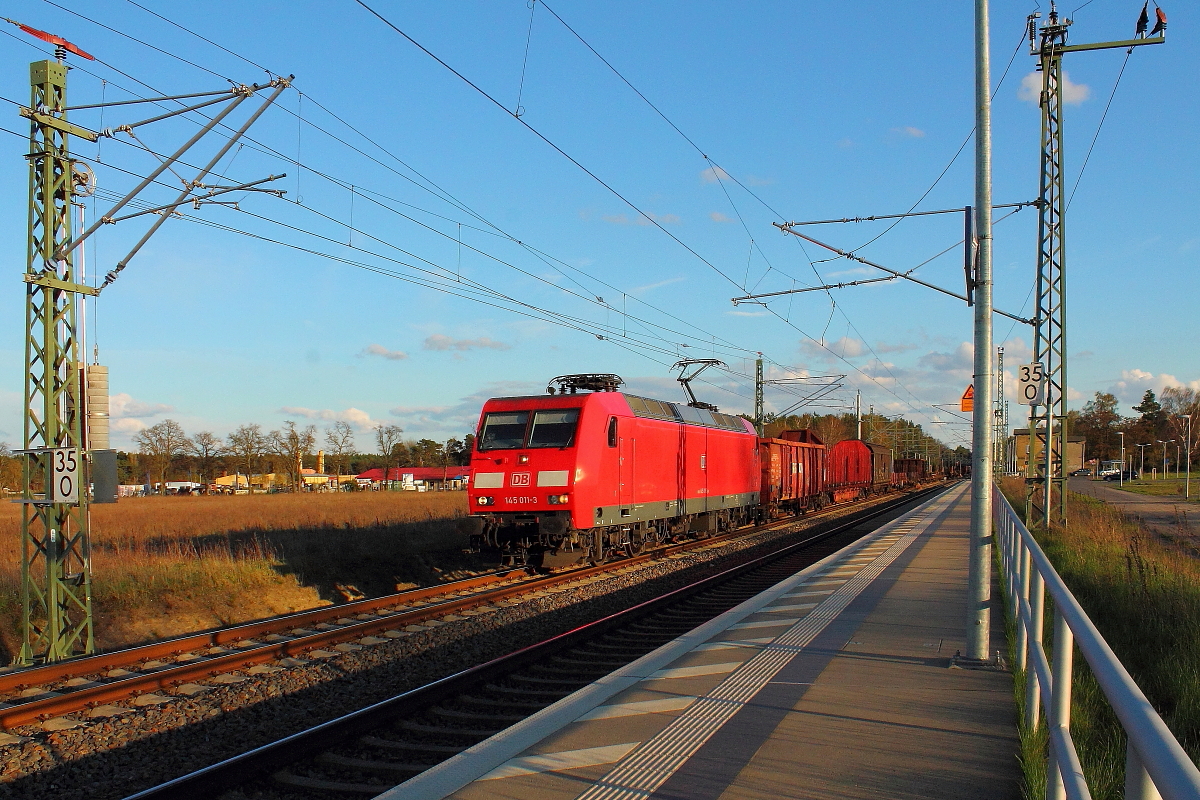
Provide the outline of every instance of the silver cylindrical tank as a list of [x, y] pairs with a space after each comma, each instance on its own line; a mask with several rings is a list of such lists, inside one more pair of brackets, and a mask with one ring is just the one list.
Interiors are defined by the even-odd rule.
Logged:
[[108, 367], [100, 365], [93, 364], [86, 367], [87, 384], [86, 397], [88, 444], [90, 450], [109, 450], [109, 398]]

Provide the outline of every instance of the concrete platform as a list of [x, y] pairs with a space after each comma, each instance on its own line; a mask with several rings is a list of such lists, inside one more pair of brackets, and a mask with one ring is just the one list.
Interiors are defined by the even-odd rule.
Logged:
[[[463, 753], [379, 796], [387, 800], [436, 798], [550, 800], [649, 798], [681, 800], [788, 798], [1018, 798], [1020, 780], [1011, 674], [950, 668], [951, 659], [964, 645], [969, 493], [961, 484], [858, 542], [646, 656]], [[993, 614], [993, 648], [1005, 647], [998, 602]]]

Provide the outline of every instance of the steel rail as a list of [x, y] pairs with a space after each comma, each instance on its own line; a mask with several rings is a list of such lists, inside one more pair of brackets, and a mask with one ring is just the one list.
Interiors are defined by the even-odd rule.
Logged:
[[[360, 600], [261, 619], [242, 624], [198, 632], [147, 644], [41, 665], [0, 672], [0, 692], [18, 690], [130, 666], [141, 662], [234, 643], [260, 636], [364, 613], [485, 587], [498, 582], [504, 582], [525, 571], [524, 567], [509, 567], [467, 579]], [[797, 516], [749, 527], [707, 538], [663, 546], [635, 556], [590, 567], [577, 568], [520, 581], [519, 585], [531, 591], [544, 587], [548, 581], [587, 577], [600, 571], [612, 570], [784, 526], [802, 518]], [[818, 515], [807, 515], [802, 519], [820, 519], [823, 515], [846, 509], [854, 503], [841, 503], [826, 508]]]
[[221, 791], [327, 749], [330, 744], [392, 722], [399, 716], [413, 713], [460, 693], [480, 681], [493, 679], [543, 659], [552, 652], [601, 634], [662, 607], [694, 595], [819, 542], [845, 532], [925, 496], [945, 489], [944, 484], [912, 493], [894, 502], [878, 506], [831, 529], [728, 568], [716, 574], [542, 641], [329, 721], [129, 796], [124, 800], [182, 800], [217, 796]]
[[[702, 539], [661, 547], [629, 558], [520, 581], [508, 585], [328, 629], [275, 642], [244, 647], [235, 652], [209, 656], [27, 702], [0, 709], [0, 727], [9, 729], [171, 686], [298, 655], [310, 650], [347, 643], [376, 632], [410, 625], [553, 586], [571, 582], [796, 523], [801, 518], [793, 517]], [[174, 639], [140, 647], [76, 659], [0, 675], [0, 689], [13, 690], [101, 672], [201, 649], [231, 645], [307, 625], [314, 625], [430, 597], [441, 596], [504, 581], [514, 570], [433, 587], [317, 609]], [[825, 513], [844, 509], [852, 503], [828, 507]]]
[[[1125, 791], [1126, 800], [1192, 800], [1200, 796], [1200, 772], [1080, 605], [1036, 541], [998, 488], [994, 488], [994, 520], [1010, 613], [1016, 623], [1023, 648], [1017, 653], [1019, 666], [1032, 661], [1034, 673], [1026, 672], [1026, 680], [1031, 683], [1027, 698], [1027, 725], [1035, 730], [1042, 722], [1031, 699], [1040, 699], [1049, 714], [1051, 750], [1047, 773], [1046, 798], [1091, 798], [1069, 731], [1073, 651], [1077, 645], [1127, 736]], [[1047, 591], [1054, 602], [1054, 670], [1048, 668], [1041, 640], [1040, 617]]]

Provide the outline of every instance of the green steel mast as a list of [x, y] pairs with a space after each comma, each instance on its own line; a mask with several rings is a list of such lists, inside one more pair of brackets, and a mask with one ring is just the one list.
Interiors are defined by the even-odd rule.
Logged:
[[[22, 519], [22, 645], [16, 661], [21, 664], [58, 660], [95, 651], [87, 505], [88, 466], [83, 436], [83, 389], [80, 385], [80, 349], [77, 306], [79, 294], [96, 294], [95, 290], [79, 283], [71, 253], [62, 251], [72, 238], [71, 213], [76, 172], [69, 154], [68, 135], [80, 135], [94, 142], [97, 136], [66, 121], [67, 68], [61, 47], [56, 53], [59, 58], [30, 64], [31, 105], [20, 113], [30, 119], [28, 249], [25, 276], [26, 304]], [[52, 486], [54, 477], [72, 475], [73, 487], [61, 482]]]

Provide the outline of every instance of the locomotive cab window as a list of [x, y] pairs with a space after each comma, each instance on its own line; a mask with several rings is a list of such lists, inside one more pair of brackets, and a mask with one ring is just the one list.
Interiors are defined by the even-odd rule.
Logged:
[[618, 443], [618, 426], [617, 417], [610, 417], [607, 434], [607, 443], [609, 447], [616, 447]]
[[524, 442], [526, 429], [530, 414], [526, 411], [487, 413], [479, 439], [479, 450], [510, 449], [522, 448]]
[[573, 444], [580, 409], [563, 409], [561, 410], [548, 410], [535, 412], [527, 446], [531, 448], [565, 448]]

